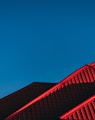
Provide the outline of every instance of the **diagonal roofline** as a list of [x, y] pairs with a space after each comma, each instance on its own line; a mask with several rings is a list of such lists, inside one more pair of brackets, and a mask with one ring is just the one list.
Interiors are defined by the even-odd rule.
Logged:
[[91, 66], [95, 66], [95, 62], [90, 63], [92, 64], [88, 64]]
[[64, 119], [64, 117], [66, 117], [71, 114], [78, 109], [85, 105], [89, 102], [93, 100], [94, 98], [95, 100], [95, 95], [92, 96], [83, 102], [76, 106], [70, 110], [68, 111], [64, 114], [59, 117], [60, 119]]
[[27, 89], [28, 88], [29, 88], [34, 85], [38, 85], [51, 84], [55, 84], [57, 83], [49, 82], [31, 82], [33, 83], [29, 84], [28, 85], [23, 87], [18, 90], [11, 93], [1, 98], [0, 99], [1, 101], [0, 102], [1, 102], [6, 99], [13, 96], [14, 94], [18, 94], [17, 93]]
[[0, 99], [0, 120], [5, 118], [19, 109], [24, 106], [31, 101], [43, 93], [48, 90], [55, 85], [56, 85], [56, 83], [42, 82], [34, 82], [17, 91], [11, 94], [6, 96], [7, 97], [2, 97], [4, 98]]
[[92, 64], [87, 64], [78, 69], [74, 72], [72, 73], [64, 79], [62, 80], [57, 84], [56, 85], [45, 92], [31, 101], [21, 108], [19, 109], [15, 112], [8, 116], [5, 120], [7, 120], [14, 116], [15, 115], [28, 107], [33, 104], [45, 97], [52, 93], [58, 89], [61, 87], [59, 86], [61, 86], [65, 83], [71, 78], [82, 70], [88, 67], [88, 66], [92, 66]]

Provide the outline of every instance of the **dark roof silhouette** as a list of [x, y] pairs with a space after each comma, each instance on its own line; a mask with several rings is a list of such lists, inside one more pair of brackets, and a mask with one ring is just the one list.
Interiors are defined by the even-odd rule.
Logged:
[[11, 94], [5, 97], [0, 100], [0, 120], [4, 120], [3, 119], [17, 110], [22, 107], [29, 102], [44, 92], [55, 85], [55, 83], [47, 83], [37, 82], [33, 82], [33, 83], [27, 86], [20, 90], [18, 90], [18, 91]]

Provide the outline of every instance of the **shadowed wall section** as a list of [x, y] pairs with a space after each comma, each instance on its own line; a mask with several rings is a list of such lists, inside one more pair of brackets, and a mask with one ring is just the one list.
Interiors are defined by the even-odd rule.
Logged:
[[88, 99], [84, 102], [74, 108], [63, 115], [61, 116], [60, 117], [61, 120], [95, 120], [95, 95], [93, 96], [92, 97]]
[[0, 100], [0, 120], [2, 120], [10, 114], [11, 114], [26, 104], [41, 94], [55, 85], [55, 83], [43, 83], [35, 82], [22, 89], [12, 94], [5, 97]]

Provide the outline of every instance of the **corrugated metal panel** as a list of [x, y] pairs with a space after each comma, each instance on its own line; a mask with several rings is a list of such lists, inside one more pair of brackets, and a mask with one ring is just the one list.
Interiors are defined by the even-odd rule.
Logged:
[[94, 61], [92, 64], [89, 65], [95, 67], [95, 63]]
[[64, 114], [65, 115], [60, 116], [60, 119], [63, 120], [68, 120], [66, 119], [71, 120], [95, 120], [95, 95], [93, 96], [87, 100], [76, 107]]
[[[88, 98], [95, 93], [95, 71], [91, 66], [87, 65], [86, 65], [75, 72], [69, 76], [59, 83], [49, 90], [32, 101], [25, 106], [20, 109], [5, 119], [8, 120], [20, 120], [18, 119], [14, 119], [15, 117], [20, 116], [21, 116], [22, 111], [28, 110], [28, 112], [31, 112], [31, 116], [30, 114], [32, 120], [42, 120], [40, 119], [51, 120], [56, 119], [59, 115], [66, 112], [73, 107], [74, 107], [82, 102]], [[24, 120], [24, 118], [25, 117], [27, 117], [27, 120], [31, 120], [30, 119], [26, 113], [27, 112], [24, 112], [24, 116], [22, 119], [23, 120]], [[30, 109], [31, 107], [31, 111], [29, 111]], [[43, 105], [43, 110], [42, 108]]]
[[32, 83], [31, 85], [29, 85], [26, 87], [12, 94], [5, 97], [0, 100], [0, 120], [4, 119], [6, 117], [10, 114], [14, 112], [29, 102], [44, 92], [55, 85], [55, 83], [45, 83], [36, 82]]

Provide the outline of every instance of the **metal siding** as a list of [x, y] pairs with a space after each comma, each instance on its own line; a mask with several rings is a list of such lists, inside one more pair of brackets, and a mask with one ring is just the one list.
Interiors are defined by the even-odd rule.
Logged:
[[6, 117], [14, 112], [25, 105], [32, 100], [47, 90], [55, 85], [55, 83], [37, 83], [39, 82], [35, 83], [37, 82], [33, 83], [22, 89], [17, 91], [18, 92], [15, 92], [1, 99], [0, 100], [0, 120], [2, 120]]
[[[60, 119], [62, 120], [66, 119], [67, 120], [69, 118], [71, 117], [69, 116], [73, 116], [73, 118], [79, 120], [95, 120], [95, 102], [92, 106], [92, 104], [95, 100], [95, 95], [93, 96], [83, 103], [79, 105], [81, 106], [79, 106], [75, 107], [73, 111], [73, 109], [67, 113], [61, 116]], [[73, 119], [69, 119], [69, 120], [73, 120]]]
[[[39, 119], [51, 120], [57, 117], [61, 114], [66, 112], [73, 107], [74, 107], [82, 102], [93, 94], [94, 94], [93, 88], [94, 84], [93, 86], [94, 83], [90, 85], [90, 83], [94, 82], [95, 78], [95, 72], [92, 68], [88, 66], [84, 66], [82, 69], [77, 72], [74, 73], [63, 81], [61, 82], [53, 88], [48, 91], [41, 96], [37, 98], [37, 101], [35, 98], [35, 101], [32, 105], [32, 101], [30, 104], [29, 102], [29, 106], [22, 108], [22, 110], [21, 111], [25, 111], [27, 109], [32, 108], [31, 115], [30, 113], [31, 120], [41, 120]], [[82, 108], [76, 112], [76, 113], [72, 114], [72, 116], [68, 116], [68, 120], [69, 118], [70, 117], [76, 118], [78, 119], [82, 119], [83, 116], [85, 119], [88, 115], [89, 119], [91, 116], [89, 112], [87, 106], [86, 108], [86, 114], [85, 113]], [[5, 119], [7, 120], [11, 120], [17, 115], [19, 116], [21, 112], [20, 111], [19, 112], [17, 112], [11, 116]], [[92, 109], [92, 107], [89, 108], [90, 109]], [[30, 120], [29, 118], [26, 120]], [[91, 88], [88, 87], [91, 86]], [[82, 112], [80, 113], [79, 111], [80, 111]], [[27, 113], [24, 114], [27, 115]], [[88, 90], [91, 89], [90, 91]], [[69, 119], [71, 120], [71, 118]], [[22, 120], [24, 120], [23, 118]], [[87, 114], [87, 116], [86, 115]]]

